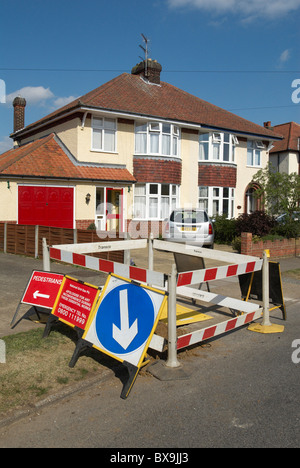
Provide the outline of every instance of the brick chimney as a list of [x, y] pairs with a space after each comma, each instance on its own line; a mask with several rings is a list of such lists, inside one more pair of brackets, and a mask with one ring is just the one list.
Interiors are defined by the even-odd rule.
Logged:
[[13, 103], [14, 111], [14, 132], [15, 132], [25, 127], [25, 110], [26, 102], [25, 98], [23, 98], [19, 96], [18, 96], [14, 99]]
[[268, 122], [264, 122], [264, 127], [267, 128], [272, 128], [271, 125], [271, 121], [266, 121]]
[[155, 60], [149, 59], [147, 59], [147, 61], [144, 60], [132, 68], [131, 74], [136, 75], [140, 75], [142, 76], [151, 83], [158, 84], [160, 84], [160, 74], [162, 70], [162, 66]]

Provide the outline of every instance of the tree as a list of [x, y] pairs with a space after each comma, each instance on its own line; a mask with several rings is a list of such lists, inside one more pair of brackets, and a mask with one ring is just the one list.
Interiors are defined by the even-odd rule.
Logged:
[[262, 199], [266, 212], [270, 215], [275, 216], [281, 214], [286, 213], [289, 221], [291, 221], [293, 212], [299, 208], [300, 194], [300, 177], [298, 174], [294, 173], [289, 174], [276, 172], [271, 164], [269, 163], [265, 168], [260, 170], [254, 175], [253, 180], [261, 187], [254, 193], [255, 197]]

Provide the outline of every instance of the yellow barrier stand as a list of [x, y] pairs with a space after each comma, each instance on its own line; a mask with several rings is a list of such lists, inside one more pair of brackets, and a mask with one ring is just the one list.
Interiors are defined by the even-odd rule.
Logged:
[[256, 323], [252, 323], [248, 328], [248, 330], [256, 332], [265, 334], [270, 333], [280, 333], [284, 331], [284, 326], [270, 323], [269, 314], [269, 259], [270, 255], [269, 250], [265, 250], [263, 253], [262, 281], [263, 301], [263, 319], [261, 324]]

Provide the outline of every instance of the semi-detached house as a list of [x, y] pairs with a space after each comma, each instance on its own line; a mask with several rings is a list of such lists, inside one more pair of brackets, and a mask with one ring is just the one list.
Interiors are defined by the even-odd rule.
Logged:
[[157, 236], [163, 221], [174, 207], [200, 207], [206, 209], [209, 215], [224, 214], [230, 218], [256, 208], [253, 193], [255, 187], [251, 185], [252, 176], [267, 163], [272, 142], [282, 139], [268, 127], [255, 124], [160, 80], [162, 67], [157, 61], [148, 59], [146, 68], [144, 61], [135, 66], [131, 73], [124, 73], [36, 122], [24, 127], [25, 100], [19, 96], [14, 101], [14, 131], [11, 135], [15, 147], [0, 156], [0, 190], [1, 196], [0, 221], [28, 224], [86, 228], [93, 222], [101, 230], [129, 231], [133, 235], [147, 235], [150, 230]]

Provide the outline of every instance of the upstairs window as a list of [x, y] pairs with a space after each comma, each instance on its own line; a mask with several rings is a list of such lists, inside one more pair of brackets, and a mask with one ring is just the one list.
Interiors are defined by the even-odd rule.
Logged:
[[111, 152], [116, 152], [116, 137], [117, 125], [115, 119], [108, 118], [104, 118], [92, 117], [92, 150], [98, 151]]
[[135, 130], [135, 153], [138, 154], [165, 155], [163, 156], [179, 156], [179, 142], [180, 134], [179, 129], [176, 125], [157, 122], [150, 122], [148, 123], [144, 122], [142, 123], [136, 123]]
[[239, 143], [237, 137], [231, 134], [227, 133], [209, 132], [211, 133], [199, 134], [199, 161], [208, 161], [231, 162], [235, 162], [235, 146]]
[[266, 148], [265, 147], [262, 141], [258, 141], [248, 140], [247, 145], [247, 166], [257, 167], [261, 167], [261, 151]]

